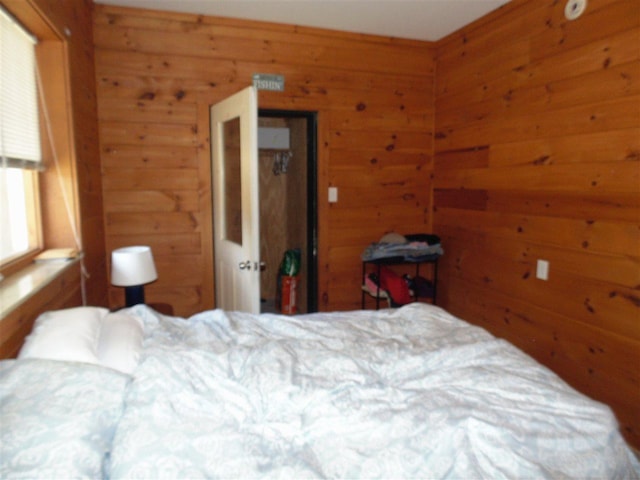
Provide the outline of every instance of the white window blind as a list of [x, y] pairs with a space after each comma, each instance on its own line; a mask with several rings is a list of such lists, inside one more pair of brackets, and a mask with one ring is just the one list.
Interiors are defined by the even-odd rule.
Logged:
[[3, 167], [40, 168], [41, 156], [35, 64], [35, 39], [29, 34], [0, 8], [0, 154]]

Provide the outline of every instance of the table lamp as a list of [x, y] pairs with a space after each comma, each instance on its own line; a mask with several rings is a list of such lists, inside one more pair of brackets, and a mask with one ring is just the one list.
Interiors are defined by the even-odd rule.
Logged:
[[128, 307], [145, 302], [144, 295], [144, 284], [152, 282], [158, 278], [151, 250], [149, 246], [132, 246], [117, 249], [112, 252], [111, 263], [111, 283], [115, 286], [125, 287], [125, 296], [126, 306]]

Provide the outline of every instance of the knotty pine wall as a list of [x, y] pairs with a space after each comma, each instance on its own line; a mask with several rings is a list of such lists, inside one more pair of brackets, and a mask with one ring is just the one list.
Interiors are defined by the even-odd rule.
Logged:
[[[515, 1], [500, 11], [438, 42], [435, 109], [434, 228], [443, 238], [446, 253], [441, 263], [439, 301], [453, 313], [475, 322], [518, 345], [587, 394], [614, 407], [628, 441], [640, 447], [640, 143], [640, 12], [637, 0], [590, 0], [585, 14], [571, 23], [563, 17], [564, 1]], [[536, 259], [550, 261], [549, 281], [536, 280]]]
[[[318, 111], [319, 258], [319, 309], [326, 310], [359, 308], [360, 302], [360, 254], [367, 245], [389, 231], [430, 231], [434, 67], [433, 44], [273, 24], [96, 5], [94, 19], [94, 32], [107, 252], [124, 245], [147, 244], [152, 247], [159, 273], [158, 281], [146, 287], [147, 302], [170, 302], [178, 315], [186, 316], [214, 305], [211, 227], [208, 106], [251, 84], [253, 73], [282, 74], [286, 80], [285, 93], [260, 92], [260, 108]], [[327, 204], [327, 188], [331, 185], [339, 188], [339, 203]], [[110, 287], [110, 305], [122, 304], [122, 289]]]

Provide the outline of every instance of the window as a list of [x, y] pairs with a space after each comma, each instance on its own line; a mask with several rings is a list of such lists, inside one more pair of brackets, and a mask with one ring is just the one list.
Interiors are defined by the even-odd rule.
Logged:
[[0, 266], [39, 248], [41, 244], [41, 233], [39, 218], [38, 177], [37, 172], [41, 167], [42, 161], [36, 73], [35, 39], [30, 35], [8, 15], [0, 9]]
[[[0, 133], [2, 140], [0, 144], [0, 251], [0, 273], [7, 277], [27, 267], [41, 250], [61, 248], [82, 248], [78, 232], [79, 214], [75, 136], [73, 125], [69, 54], [71, 33], [64, 26], [48, 18], [29, 1], [0, 2]], [[29, 85], [29, 98], [13, 93], [2, 96], [13, 82], [4, 80], [5, 71], [26, 72], [25, 79], [12, 84], [17, 88]], [[11, 131], [19, 132], [18, 141], [6, 141]], [[21, 46], [8, 47], [12, 32]], [[22, 124], [20, 118], [28, 119]]]
[[37, 248], [39, 244], [39, 235], [37, 183], [37, 173], [18, 168], [2, 167], [0, 171], [0, 223], [1, 227], [0, 238], [0, 261], [4, 262]]

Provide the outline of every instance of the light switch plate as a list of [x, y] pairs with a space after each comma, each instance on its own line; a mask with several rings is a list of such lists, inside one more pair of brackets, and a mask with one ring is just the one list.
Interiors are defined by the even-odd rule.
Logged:
[[549, 262], [545, 260], [539, 260], [541, 259], [537, 260], [536, 278], [543, 280], [548, 280], [549, 270]]
[[336, 203], [338, 200], [338, 191], [337, 187], [329, 187], [328, 190], [328, 201], [331, 203]]

